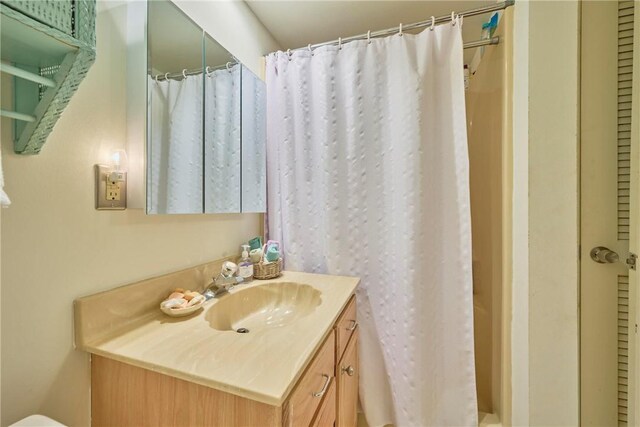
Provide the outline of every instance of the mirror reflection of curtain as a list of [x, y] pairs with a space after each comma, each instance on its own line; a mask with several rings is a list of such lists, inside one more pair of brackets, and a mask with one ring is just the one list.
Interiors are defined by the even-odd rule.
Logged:
[[205, 181], [204, 187], [205, 213], [223, 213], [240, 212], [241, 160], [240, 134], [241, 130], [240, 115], [240, 74], [241, 65], [235, 65], [227, 69], [216, 70], [205, 76]]
[[266, 208], [266, 95], [266, 84], [243, 65], [242, 74], [242, 212], [264, 212]]
[[202, 91], [202, 75], [194, 75], [181, 80], [172, 80], [156, 81], [150, 77], [149, 82], [150, 109], [149, 136], [150, 166], [147, 190], [148, 208], [150, 213], [202, 213], [202, 207]]

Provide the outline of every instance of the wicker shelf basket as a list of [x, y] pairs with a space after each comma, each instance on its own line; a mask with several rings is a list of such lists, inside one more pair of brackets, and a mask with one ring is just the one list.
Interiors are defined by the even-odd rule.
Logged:
[[[96, 0], [0, 0], [2, 52], [2, 61], [20, 70], [19, 78], [13, 78], [14, 112], [21, 116], [9, 115], [14, 121], [14, 152], [22, 154], [38, 154], [59, 118], [96, 58], [95, 32], [96, 12]], [[38, 87], [39, 77], [47, 77], [48, 85]]]
[[254, 264], [254, 278], [260, 280], [264, 280], [276, 278], [281, 275], [282, 267], [282, 257], [278, 261], [269, 263], [265, 263], [262, 261]]

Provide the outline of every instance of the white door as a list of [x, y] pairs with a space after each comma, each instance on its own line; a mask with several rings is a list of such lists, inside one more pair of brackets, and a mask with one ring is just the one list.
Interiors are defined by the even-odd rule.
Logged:
[[638, 35], [633, 33], [640, 9], [635, 1], [582, 1], [581, 67], [581, 290], [580, 303], [581, 325], [581, 426], [636, 425], [635, 363], [637, 274], [631, 267], [633, 253], [638, 253], [638, 192], [637, 171], [638, 147], [638, 85], [631, 84], [638, 81]]

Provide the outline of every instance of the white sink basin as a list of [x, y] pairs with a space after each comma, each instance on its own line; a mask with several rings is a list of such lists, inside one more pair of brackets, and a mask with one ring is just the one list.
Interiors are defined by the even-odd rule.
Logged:
[[321, 304], [321, 292], [309, 285], [292, 282], [273, 282], [266, 284], [247, 288], [222, 297], [219, 301], [208, 310], [206, 317], [213, 329], [224, 331], [249, 332], [261, 329], [286, 326], [311, 313]]

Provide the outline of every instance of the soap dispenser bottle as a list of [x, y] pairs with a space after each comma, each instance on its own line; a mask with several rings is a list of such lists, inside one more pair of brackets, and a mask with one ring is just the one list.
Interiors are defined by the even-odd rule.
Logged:
[[254, 275], [253, 268], [253, 264], [249, 256], [249, 245], [245, 244], [242, 247], [242, 253], [240, 261], [238, 265], [239, 269], [238, 271], [238, 275], [243, 278], [243, 282], [247, 282], [252, 280]]

